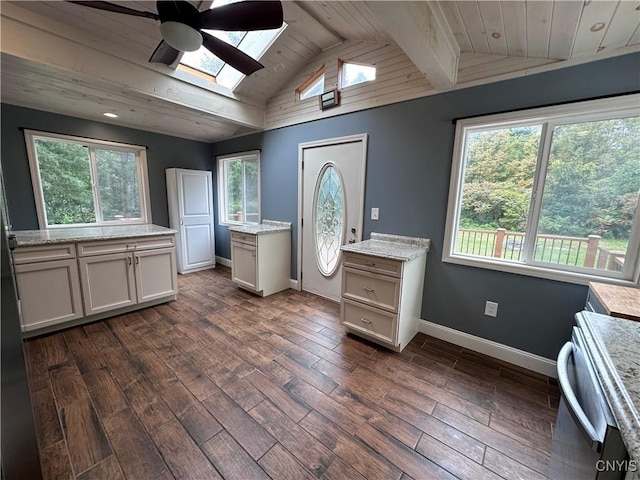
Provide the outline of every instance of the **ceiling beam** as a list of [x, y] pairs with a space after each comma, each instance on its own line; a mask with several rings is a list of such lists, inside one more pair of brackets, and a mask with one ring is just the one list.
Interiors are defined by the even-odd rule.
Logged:
[[407, 2], [379, 1], [366, 1], [367, 5], [381, 25], [423, 74], [434, 88], [439, 89], [453, 86], [456, 82], [460, 49], [440, 7], [437, 3], [421, 1]]
[[46, 30], [33, 23], [34, 15], [13, 5], [3, 5], [1, 21], [1, 52], [52, 69], [56, 69], [67, 75], [71, 74], [84, 81], [90, 82], [107, 91], [117, 91], [143, 97], [152, 102], [161, 102], [177, 108], [208, 114], [237, 125], [257, 129], [264, 129], [264, 108], [242, 102], [234, 98], [232, 93], [225, 95], [174, 78], [172, 70], [166, 74], [156, 70], [157, 67], [137, 64], [114, 55], [108, 54], [91, 47], [89, 38], [86, 42], [79, 41], [77, 31], [70, 35], [73, 40], [63, 35], [70, 27], [60, 24], [60, 29], [52, 29], [48, 20]]

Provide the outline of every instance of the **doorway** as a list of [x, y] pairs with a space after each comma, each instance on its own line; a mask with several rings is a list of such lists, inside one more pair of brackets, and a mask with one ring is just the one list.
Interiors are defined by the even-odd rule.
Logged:
[[299, 289], [339, 302], [341, 294], [341, 246], [347, 243], [353, 243], [362, 240], [364, 193], [368, 134], [357, 135], [299, 144], [299, 208], [300, 216], [298, 234], [298, 269]]

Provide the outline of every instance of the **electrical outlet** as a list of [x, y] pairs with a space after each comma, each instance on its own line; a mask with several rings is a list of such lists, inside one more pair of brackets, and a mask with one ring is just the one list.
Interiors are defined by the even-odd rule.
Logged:
[[378, 220], [379, 218], [379, 208], [372, 208], [371, 211], [371, 219], [374, 220]]
[[492, 317], [497, 317], [498, 307], [498, 303], [490, 301], [486, 301], [484, 315]]

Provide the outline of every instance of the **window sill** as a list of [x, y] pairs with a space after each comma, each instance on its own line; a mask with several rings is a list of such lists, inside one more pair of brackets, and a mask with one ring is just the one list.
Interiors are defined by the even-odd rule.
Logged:
[[458, 255], [454, 256], [443, 254], [443, 262], [510, 273], [552, 280], [581, 285], [587, 285], [591, 282], [597, 282], [629, 287], [638, 287], [638, 283], [633, 282], [632, 280], [602, 276], [595, 274], [589, 274], [563, 271], [537, 266], [495, 261], [488, 259], [467, 257]]

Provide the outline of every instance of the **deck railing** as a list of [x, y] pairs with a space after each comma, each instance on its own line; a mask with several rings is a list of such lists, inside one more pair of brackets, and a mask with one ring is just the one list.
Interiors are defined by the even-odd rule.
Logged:
[[[541, 234], [537, 234], [534, 249], [534, 260], [542, 262], [618, 271], [621, 271], [624, 263], [625, 252], [617, 250], [609, 250], [600, 245], [601, 237], [597, 235], [590, 235], [586, 238]], [[459, 229], [456, 248], [456, 252], [460, 253], [519, 261], [523, 252], [525, 232], [512, 232], [502, 228], [494, 230], [466, 229]]]

